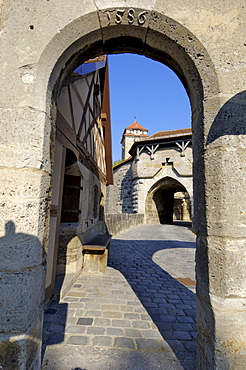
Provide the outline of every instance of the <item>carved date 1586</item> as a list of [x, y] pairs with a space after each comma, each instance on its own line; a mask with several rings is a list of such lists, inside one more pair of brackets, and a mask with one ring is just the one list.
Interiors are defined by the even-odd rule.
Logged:
[[[125, 9], [119, 9], [115, 11], [115, 18], [114, 20], [116, 24], [121, 24], [124, 16], [124, 14], [127, 18], [128, 23], [131, 24], [133, 23], [136, 18], [138, 23], [138, 24], [142, 25], [145, 23], [146, 19], [146, 13], [147, 15], [148, 11], [143, 11], [139, 13], [135, 13], [137, 12], [132, 8], [131, 8], [127, 11], [127, 13]], [[112, 20], [110, 11], [109, 10], [107, 11], [108, 25], [110, 25]]]

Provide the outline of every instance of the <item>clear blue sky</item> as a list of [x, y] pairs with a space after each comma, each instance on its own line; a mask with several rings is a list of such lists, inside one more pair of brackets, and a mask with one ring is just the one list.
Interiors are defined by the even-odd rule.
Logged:
[[109, 55], [109, 72], [111, 111], [112, 136], [113, 152], [113, 161], [121, 159], [121, 147], [120, 142], [124, 128], [130, 125], [134, 120], [134, 114], [138, 123], [149, 130], [149, 136], [158, 131], [171, 130], [191, 127], [191, 112], [190, 103], [186, 92], [182, 84], [174, 72], [164, 65], [143, 56], [131, 54], [119, 54], [117, 55]]

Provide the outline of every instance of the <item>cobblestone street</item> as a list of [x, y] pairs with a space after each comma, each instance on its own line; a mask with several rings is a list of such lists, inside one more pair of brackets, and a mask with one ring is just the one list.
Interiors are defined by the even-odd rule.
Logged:
[[45, 313], [43, 346], [44, 350], [43, 370], [74, 370], [139, 369], [143, 370], [160, 369], [195, 369], [196, 332], [195, 317], [195, 279], [194, 274], [195, 236], [184, 224], [182, 226], [176, 225], [140, 225], [117, 235], [112, 239], [111, 244], [107, 271], [105, 275], [89, 275], [81, 274], [64, 299], [59, 302], [52, 302]]

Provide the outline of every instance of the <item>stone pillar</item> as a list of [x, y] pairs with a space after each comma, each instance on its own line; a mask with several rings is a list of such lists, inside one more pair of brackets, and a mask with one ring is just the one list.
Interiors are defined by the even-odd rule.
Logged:
[[45, 280], [45, 264], [48, 240], [50, 185], [50, 162], [43, 158], [49, 158], [51, 126], [49, 120], [45, 114], [30, 108], [6, 108], [3, 114], [1, 137], [1, 158], [0, 179], [1, 183], [0, 206], [0, 225], [2, 237], [0, 239], [0, 272], [1, 288], [0, 295], [1, 299], [0, 310], [0, 368], [13, 370], [40, 369], [41, 363], [42, 326]]
[[190, 221], [190, 213], [188, 208], [188, 204], [189, 200], [183, 199], [182, 200], [182, 220], [185, 221]]
[[[206, 219], [202, 218], [200, 226], [197, 230], [197, 305], [198, 345], [197, 368], [202, 369], [244, 369], [246, 361], [246, 271], [245, 267], [246, 255], [246, 147], [245, 143], [246, 125], [245, 92], [235, 96], [225, 103], [216, 116], [208, 133], [204, 158], [206, 182], [205, 196], [206, 208]], [[195, 193], [198, 201], [199, 193], [203, 192], [201, 182], [198, 183], [198, 167], [195, 166]], [[197, 220], [199, 209], [197, 203], [195, 209]]]

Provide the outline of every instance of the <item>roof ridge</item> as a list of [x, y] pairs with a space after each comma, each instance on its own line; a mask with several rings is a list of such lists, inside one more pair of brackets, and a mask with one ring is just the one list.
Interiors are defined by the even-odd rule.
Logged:
[[152, 135], [148, 137], [150, 138], [149, 139], [156, 137], [165, 136], [175, 135], [185, 133], [190, 133], [191, 135], [192, 131], [191, 128], [185, 128], [181, 129], [172, 130], [162, 131], [158, 131]]
[[140, 125], [135, 119], [134, 122], [130, 125], [127, 127], [125, 128], [128, 129], [139, 129], [147, 131], [149, 131], [149, 130]]

